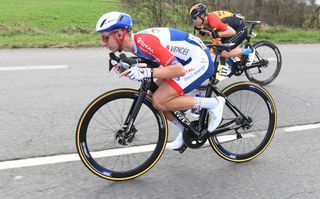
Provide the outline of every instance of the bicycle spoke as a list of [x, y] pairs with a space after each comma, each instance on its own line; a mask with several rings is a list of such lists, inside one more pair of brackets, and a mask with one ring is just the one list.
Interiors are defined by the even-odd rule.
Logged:
[[[235, 119], [234, 125], [239, 127], [238, 128], [224, 132], [220, 132], [217, 136], [209, 137], [209, 141], [214, 150], [216, 150], [220, 156], [230, 161], [239, 162], [250, 160], [262, 152], [269, 143], [269, 140], [272, 139], [272, 135], [274, 132], [274, 128], [270, 128], [270, 125], [274, 125], [274, 117], [271, 117], [271, 114], [274, 114], [274, 110], [269, 110], [271, 101], [266, 101], [267, 98], [261, 96], [265, 93], [261, 94], [262, 90], [258, 92], [258, 88], [252, 89], [251, 83], [240, 83], [233, 87], [235, 88], [239, 87], [239, 89], [227, 90], [231, 93], [226, 93], [228, 99], [247, 119], [242, 118], [240, 115], [237, 115], [227, 107], [224, 109], [222, 126], [232, 119]], [[229, 124], [228, 127], [232, 127], [233, 124]]]
[[[76, 137], [81, 139], [85, 138], [85, 145], [80, 142], [77, 146], [85, 147], [86, 149], [78, 148], [82, 154], [81, 159], [86, 162], [90, 160], [90, 164], [86, 164], [93, 173], [100, 173], [99, 176], [108, 179], [112, 179], [127, 180], [142, 174], [151, 168], [149, 165], [153, 164], [163, 152], [164, 142], [166, 139], [161, 140], [160, 136], [166, 136], [167, 132], [167, 128], [163, 128], [165, 123], [159, 126], [160, 119], [165, 120], [163, 116], [153, 110], [152, 104], [148, 102], [149, 106], [143, 103], [133, 125], [128, 129], [124, 129], [124, 123], [127, 118], [133, 104], [137, 96], [132, 92], [125, 91], [127, 94], [127, 98], [120, 97], [118, 100], [112, 100], [113, 98], [100, 104], [96, 103], [97, 108], [94, 106], [89, 106], [94, 113], [85, 112], [89, 118], [82, 121], [89, 120], [89, 123], [83, 128], [79, 125], [81, 130], [80, 133], [84, 133], [85, 137], [81, 136]], [[116, 96], [119, 93], [115, 92]], [[161, 132], [165, 134], [161, 135]]]
[[246, 75], [250, 81], [252, 81], [262, 85], [265, 85], [269, 83], [278, 76], [281, 66], [281, 56], [279, 51], [275, 45], [269, 42], [258, 42], [254, 47], [256, 51], [256, 55], [254, 59], [253, 65], [249, 66], [246, 71]]

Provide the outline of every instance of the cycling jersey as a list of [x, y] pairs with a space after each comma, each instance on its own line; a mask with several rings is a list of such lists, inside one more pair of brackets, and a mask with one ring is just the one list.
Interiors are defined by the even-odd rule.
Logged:
[[219, 31], [223, 31], [227, 30], [227, 24], [223, 23], [221, 20], [216, 14], [212, 13], [208, 13], [207, 20], [208, 18], [208, 25], [209, 27], [207, 28], [211, 29], [211, 31], [215, 30]]
[[151, 28], [139, 32], [133, 35], [134, 45], [134, 54], [140, 57], [156, 62], [165, 67], [169, 65], [180, 63], [183, 65], [186, 71], [186, 75], [184, 76], [165, 80], [180, 96], [191, 91], [200, 86], [203, 81], [213, 75], [213, 63], [209, 51], [200, 39], [188, 33], [179, 30], [168, 28]]
[[212, 13], [208, 13], [208, 23], [210, 28], [215, 29], [219, 31], [224, 31], [226, 30], [228, 25], [234, 29], [237, 33], [237, 30], [241, 30], [245, 28], [245, 25], [243, 19], [238, 17], [234, 16], [225, 15], [224, 17], [220, 17], [214, 12]]
[[228, 17], [233, 16], [235, 15], [231, 12], [223, 10], [218, 10], [213, 12], [211, 12], [215, 14], [221, 19], [225, 17]]
[[[224, 31], [226, 30], [228, 25], [233, 28], [236, 32], [235, 36], [221, 38], [221, 42], [224, 43], [235, 43], [234, 47], [235, 47], [242, 43], [242, 41], [246, 38], [247, 34], [247, 30], [245, 25], [243, 19], [235, 16], [229, 16], [231, 12], [229, 12], [222, 17], [221, 15], [220, 17], [214, 12], [208, 14], [208, 25], [210, 25], [206, 28], [210, 31], [216, 30], [219, 31]], [[213, 42], [216, 43], [218, 42]]]

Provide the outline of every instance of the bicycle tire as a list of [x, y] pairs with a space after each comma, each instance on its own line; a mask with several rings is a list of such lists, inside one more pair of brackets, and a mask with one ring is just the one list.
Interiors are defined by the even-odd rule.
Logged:
[[[153, 167], [160, 158], [164, 151], [168, 136], [168, 125], [164, 113], [153, 108], [151, 99], [148, 95], [144, 100], [139, 113], [133, 125], [137, 130], [131, 143], [127, 145], [122, 145], [117, 142], [117, 133], [123, 124], [123, 119], [127, 116], [133, 101], [138, 97], [139, 93], [137, 90], [129, 89], [116, 89], [103, 94], [90, 103], [83, 113], [79, 120], [76, 133], [76, 142], [77, 150], [81, 160], [89, 170], [98, 176], [108, 180], [119, 181], [123, 181], [133, 179], [145, 173]], [[158, 128], [157, 133], [149, 129], [140, 130], [150, 124], [157, 124]], [[143, 119], [147, 119], [149, 121], [142, 122]], [[133, 151], [138, 151], [138, 153], [133, 153]], [[129, 109], [125, 108], [129, 105]]]
[[[260, 41], [255, 43], [251, 46], [256, 50], [255, 60], [259, 60], [258, 59], [259, 56], [260, 60], [262, 58], [267, 60], [268, 64], [259, 68], [257, 67], [245, 70], [246, 77], [251, 81], [263, 86], [271, 83], [279, 74], [281, 69], [282, 63], [282, 59], [280, 51], [277, 46], [273, 43], [268, 41]], [[268, 58], [266, 56], [273, 56]], [[254, 61], [254, 64], [258, 62]], [[267, 51], [265, 51], [261, 50], [263, 49]]]
[[[239, 109], [247, 116], [252, 117], [252, 124], [251, 128], [247, 130], [243, 129], [238, 129], [238, 131], [242, 137], [237, 137], [236, 130], [230, 130], [224, 133], [208, 137], [209, 142], [213, 150], [221, 157], [226, 160], [237, 163], [246, 162], [255, 158], [263, 152], [269, 145], [275, 133], [277, 122], [277, 115], [275, 103], [270, 94], [263, 88], [255, 83], [247, 82], [241, 82], [230, 85], [222, 91], [229, 101]], [[226, 105], [224, 110], [222, 123], [220, 125], [234, 119], [235, 115]], [[259, 114], [267, 112], [267, 116]], [[260, 111], [257, 113], [254, 111]], [[265, 132], [265, 135], [261, 134]], [[261, 118], [261, 124], [260, 121], [260, 116]]]

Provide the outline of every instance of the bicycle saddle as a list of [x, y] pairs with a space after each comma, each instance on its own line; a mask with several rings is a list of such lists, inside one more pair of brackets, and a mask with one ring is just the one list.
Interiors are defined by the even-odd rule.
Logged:
[[245, 21], [245, 23], [250, 24], [255, 24], [253, 25], [257, 24], [260, 24], [262, 22], [260, 21]]
[[206, 46], [209, 48], [213, 48], [219, 51], [228, 50], [232, 49], [234, 47], [235, 43], [226, 43], [222, 44], [207, 44]]

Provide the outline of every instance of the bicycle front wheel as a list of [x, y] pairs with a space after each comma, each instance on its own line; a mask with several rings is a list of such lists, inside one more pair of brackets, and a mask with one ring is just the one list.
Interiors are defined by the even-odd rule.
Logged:
[[84, 111], [79, 121], [76, 134], [76, 143], [78, 152], [82, 161], [91, 172], [105, 179], [118, 181], [129, 180], [137, 177], [143, 174], [152, 168], [159, 159], [164, 151], [168, 135], [168, 127], [164, 113], [153, 108], [151, 100], [148, 96], [143, 100], [142, 105], [129, 133], [125, 143], [119, 138], [124, 135], [126, 127], [125, 122], [131, 112], [131, 107], [137, 100], [139, 95], [138, 91], [130, 89], [119, 89], [105, 93], [93, 101]]
[[276, 45], [271, 42], [267, 41], [260, 41], [258, 42], [253, 44], [252, 46], [255, 50], [255, 56], [253, 62], [253, 64], [246, 69], [245, 72], [246, 75], [249, 80], [256, 83], [260, 85], [266, 85], [272, 82], [279, 74], [281, 69], [282, 61], [281, 55], [280, 51]]
[[[221, 157], [229, 161], [239, 163], [248, 161], [253, 159], [262, 153], [270, 143], [275, 133], [277, 116], [275, 103], [269, 93], [265, 89], [258, 85], [250, 82], [241, 82], [232, 85], [224, 89], [223, 92], [226, 96], [228, 101], [232, 103], [239, 111], [236, 111], [226, 103], [223, 114], [221, 126], [233, 128], [234, 129], [209, 137], [209, 142], [214, 151]], [[248, 121], [244, 120], [243, 116], [247, 117]]]

